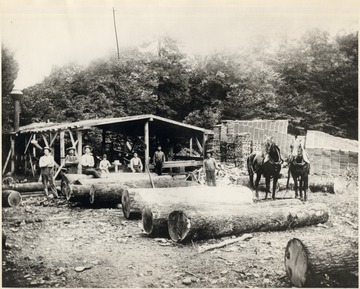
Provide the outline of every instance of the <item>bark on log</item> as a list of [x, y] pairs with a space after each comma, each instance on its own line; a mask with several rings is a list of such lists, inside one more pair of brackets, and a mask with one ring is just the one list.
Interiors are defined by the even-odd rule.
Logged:
[[67, 201], [76, 202], [89, 203], [90, 201], [90, 186], [78, 185], [70, 184], [69, 183], [68, 188], [66, 191], [66, 197]]
[[6, 239], [7, 237], [5, 232], [3, 228], [2, 230], [2, 249], [5, 249], [6, 247]]
[[184, 188], [184, 187], [165, 188], [145, 189], [128, 189], [128, 192], [122, 194], [122, 207], [125, 218], [130, 218], [130, 214], [141, 214], [143, 209], [148, 206], [151, 207], [155, 205], [163, 206], [181, 204], [183, 208], [186, 207], [192, 208], [194, 207], [205, 206], [210, 203], [219, 205], [220, 206], [224, 204], [249, 204], [253, 203], [253, 195], [250, 189], [242, 186], [230, 187], [219, 187], [197, 186]]
[[[186, 209], [190, 209], [191, 205], [180, 203], [176, 203], [172, 205], [152, 205], [143, 209], [142, 214], [142, 222], [144, 231], [148, 236], [153, 237], [169, 237], [168, 230], [168, 222], [169, 214], [175, 210]], [[254, 209], [272, 207], [286, 207], [296, 205], [301, 205], [303, 204], [300, 200], [296, 199], [284, 199], [280, 200], [259, 202], [255, 204], [243, 205], [244, 204], [236, 205], [230, 204], [224, 205], [223, 209], [235, 212], [240, 211], [245, 211], [249, 209]], [[215, 211], [219, 210], [219, 205], [216, 203], [212, 204], [208, 204], [205, 206], [199, 206], [194, 205], [194, 210], [211, 210]]]
[[[115, 174], [108, 174], [106, 178], [83, 179], [79, 178], [76, 182], [77, 184], [88, 185], [97, 184], [104, 183], [102, 184], [111, 183], [121, 183], [134, 184], [134, 187], [139, 187], [146, 186], [151, 187], [150, 179], [148, 174], [138, 173], [117, 173]], [[162, 181], [169, 181], [167, 182], [173, 181], [172, 177], [166, 175], [162, 176], [152, 175], [152, 180], [153, 178], [154, 183], [157, 182], [162, 183]], [[137, 184], [142, 184], [139, 186], [135, 185]]]
[[21, 194], [17, 191], [13, 190], [6, 190], [2, 191], [2, 206], [5, 207], [16, 207], [20, 205], [22, 200]]
[[105, 204], [108, 206], [115, 207], [119, 204], [121, 203], [122, 190], [123, 191], [124, 190], [124, 186], [117, 184], [94, 184], [90, 186], [90, 193], [89, 191], [90, 199], [90, 203], [93, 204], [100, 204], [104, 205]]
[[[4, 185], [2, 186], [2, 190], [14, 190], [19, 192], [23, 192], [38, 191], [43, 190], [43, 184], [40, 182], [32, 182], [30, 183], [16, 183], [9, 185]], [[57, 186], [57, 187], [61, 185], [61, 181], [55, 181], [55, 186]]]
[[261, 231], [272, 231], [285, 230], [289, 228], [307, 226], [327, 222], [329, 215], [329, 211], [326, 205], [322, 204], [302, 204], [304, 205], [274, 207], [264, 206], [258, 207], [255, 205], [242, 210], [232, 211], [219, 207], [219, 210], [209, 210], [205, 211], [197, 210], [181, 210], [173, 211], [169, 216], [168, 224], [169, 234], [173, 241], [182, 242], [193, 240], [216, 238], [233, 235], [237, 235], [248, 232]]
[[325, 275], [337, 277], [339, 282], [347, 282], [343, 279], [350, 276], [346, 273], [358, 272], [358, 238], [349, 236], [335, 236], [332, 235], [321, 238], [315, 237], [302, 237], [299, 239], [295, 238], [288, 241], [285, 252], [285, 267], [287, 275], [292, 283], [298, 287], [310, 286], [313, 287], [318, 286], [324, 287], [322, 283], [325, 279]]

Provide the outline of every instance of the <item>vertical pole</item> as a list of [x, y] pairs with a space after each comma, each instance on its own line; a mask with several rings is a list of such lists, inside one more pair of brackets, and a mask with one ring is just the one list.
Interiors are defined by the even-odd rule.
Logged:
[[105, 154], [106, 140], [106, 132], [105, 128], [103, 129], [102, 130], [102, 154]]
[[207, 148], [206, 147], [206, 143], [208, 136], [206, 133], [203, 133], [203, 158], [207, 157], [206, 156], [206, 152]]
[[[36, 157], [36, 149], [34, 145], [33, 148], [33, 156]], [[36, 133], [34, 133], [33, 136], [33, 140], [36, 140]]]
[[80, 163], [79, 161], [78, 170], [78, 174], [81, 174], [82, 172], [81, 158], [82, 154], [82, 131], [80, 130], [77, 131], [78, 148], [78, 156]]
[[60, 131], [59, 136], [60, 134], [60, 164], [62, 167], [65, 163], [65, 131], [61, 130], [63, 131]]
[[120, 59], [119, 48], [118, 40], [117, 31], [116, 23], [115, 14], [115, 10], [113, 6], [113, 15], [114, 25], [115, 33], [116, 41], [117, 49], [118, 59]]
[[11, 148], [11, 175], [14, 175], [15, 171], [15, 134], [14, 134], [10, 136]]
[[190, 149], [189, 147], [190, 151], [190, 156], [194, 155], [193, 154], [193, 138], [190, 138]]
[[145, 125], [144, 126], [144, 138], [146, 147], [145, 150], [145, 166], [148, 166], [149, 162], [149, 121], [146, 121]]

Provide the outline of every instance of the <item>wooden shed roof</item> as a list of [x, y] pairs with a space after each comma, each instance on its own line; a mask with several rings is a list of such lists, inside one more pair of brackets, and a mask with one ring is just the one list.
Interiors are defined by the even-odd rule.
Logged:
[[106, 118], [96, 119], [84, 120], [73, 122], [55, 123], [51, 122], [47, 123], [43, 122], [39, 123], [34, 123], [24, 126], [20, 126], [18, 133], [30, 133], [47, 132], [65, 130], [67, 129], [84, 130], [88, 129], [92, 127], [104, 127], [108, 125], [112, 125], [131, 122], [140, 121], [153, 120], [161, 122], [165, 124], [173, 125], [184, 128], [200, 132], [207, 133], [212, 133], [212, 131], [206, 129], [191, 125], [165, 118], [150, 114], [143, 115], [139, 115], [122, 117], [114, 118]]

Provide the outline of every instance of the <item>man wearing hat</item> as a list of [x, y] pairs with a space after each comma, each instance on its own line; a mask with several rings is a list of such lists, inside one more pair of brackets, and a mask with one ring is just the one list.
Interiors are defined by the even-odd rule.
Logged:
[[206, 181], [208, 186], [216, 186], [216, 180], [215, 173], [216, 169], [220, 169], [216, 161], [212, 156], [212, 150], [211, 152], [210, 150], [206, 152], [206, 157], [204, 160], [203, 164], [203, 168], [205, 172], [206, 176]]
[[41, 169], [41, 174], [42, 182], [44, 186], [44, 191], [47, 198], [49, 197], [48, 186], [56, 199], [58, 196], [56, 188], [54, 182], [53, 170], [54, 166], [54, 159], [52, 155], [50, 154], [51, 150], [49, 147], [44, 147], [43, 151], [44, 155], [40, 158], [39, 162], [39, 166]]
[[101, 173], [95, 169], [94, 170], [95, 161], [94, 163], [94, 158], [91, 152], [93, 150], [92, 149], [89, 145], [85, 145], [83, 149], [84, 151], [84, 153], [81, 158], [82, 172], [84, 174], [88, 175], [92, 175], [96, 178], [100, 178], [101, 177]]
[[162, 168], [165, 161], [165, 156], [164, 152], [162, 152], [160, 144], [157, 149], [157, 151], [155, 151], [153, 159], [153, 162], [155, 166], [155, 171], [158, 175], [162, 175]]
[[78, 157], [75, 154], [75, 149], [74, 147], [70, 147], [66, 149], [67, 153], [65, 160], [65, 167], [67, 170], [66, 172], [70, 174], [77, 174], [79, 161]]

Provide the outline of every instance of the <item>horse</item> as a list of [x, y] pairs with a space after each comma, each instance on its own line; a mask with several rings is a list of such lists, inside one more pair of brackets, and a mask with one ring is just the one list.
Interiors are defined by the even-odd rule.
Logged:
[[[309, 159], [303, 147], [301, 142], [295, 139], [292, 145], [290, 146], [292, 150], [290, 157], [289, 155], [288, 164], [289, 167], [288, 172], [287, 184], [286, 189], [288, 189], [290, 176], [291, 175], [294, 181], [295, 198], [298, 198], [298, 187], [300, 192], [300, 199], [306, 202], [307, 198], [306, 192], [308, 188], [308, 176], [310, 172], [310, 164]], [[302, 192], [304, 192], [304, 198], [302, 193]], [[299, 181], [299, 186], [297, 185]]]
[[[259, 199], [258, 187], [262, 174], [265, 178], [266, 182], [266, 192], [265, 199], [267, 199], [267, 196], [270, 191], [270, 181], [273, 177], [273, 186], [272, 199], [275, 200], [275, 194], [277, 183], [280, 173], [282, 160], [280, 150], [272, 138], [266, 138], [264, 145], [264, 152], [257, 151], [250, 154], [247, 159], [247, 167], [250, 179], [250, 183], [252, 188], [256, 190], [256, 199]], [[253, 178], [256, 172], [255, 186]]]

